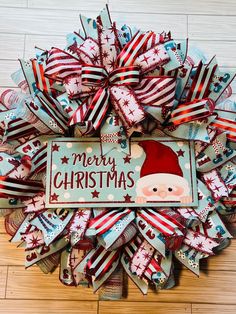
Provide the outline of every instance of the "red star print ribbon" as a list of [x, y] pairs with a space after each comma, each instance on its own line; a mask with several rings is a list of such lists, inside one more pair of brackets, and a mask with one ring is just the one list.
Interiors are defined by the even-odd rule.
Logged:
[[212, 255], [215, 253], [211, 250], [219, 244], [212, 238], [208, 237], [204, 235], [199, 232], [195, 232], [189, 229], [187, 233], [185, 238], [184, 238], [183, 242], [190, 247], [195, 249], [196, 250], [207, 254]]
[[82, 240], [86, 230], [89, 220], [91, 216], [91, 211], [92, 210], [83, 208], [77, 211], [76, 211], [72, 218], [71, 223], [70, 221], [69, 231], [71, 235], [70, 240], [73, 245], [77, 244], [78, 243]]
[[155, 251], [151, 245], [145, 240], [143, 240], [143, 241], [137, 249], [133, 256], [132, 257], [130, 265], [130, 269], [132, 273], [136, 274], [140, 277], [142, 276], [146, 269], [152, 259], [153, 255], [154, 255]]
[[[146, 241], [137, 236], [128, 243], [124, 248], [124, 252], [121, 259], [123, 265], [127, 273], [135, 282], [143, 293], [145, 293], [142, 288], [143, 286], [139, 280], [135, 280], [136, 274], [138, 277], [142, 277], [146, 279], [154, 278], [157, 275], [158, 280], [165, 279], [168, 275], [171, 264], [167, 255], [164, 259], [159, 253], [154, 254], [147, 252], [150, 247]], [[131, 267], [125, 268], [125, 262], [128, 258], [132, 264], [132, 270]], [[137, 262], [137, 258], [139, 255], [142, 259], [141, 263]], [[163, 268], [163, 260], [167, 264]], [[140, 256], [139, 252], [143, 252], [143, 257]], [[164, 270], [165, 267], [165, 272]]]

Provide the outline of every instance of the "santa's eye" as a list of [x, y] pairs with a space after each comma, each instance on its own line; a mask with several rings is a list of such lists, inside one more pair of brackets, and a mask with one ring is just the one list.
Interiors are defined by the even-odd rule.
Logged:
[[157, 192], [157, 188], [153, 188], [153, 192]]
[[173, 189], [169, 187], [168, 190], [170, 192], [174, 191], [173, 190]]

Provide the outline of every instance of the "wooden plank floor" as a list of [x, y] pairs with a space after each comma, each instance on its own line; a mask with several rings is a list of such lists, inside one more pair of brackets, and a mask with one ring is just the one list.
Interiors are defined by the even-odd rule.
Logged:
[[[9, 242], [9, 237], [4, 232], [3, 220], [0, 218], [0, 314], [39, 314], [43, 313], [60, 314], [84, 313], [89, 314], [122, 314], [127, 313], [144, 314], [203, 314], [207, 313], [216, 314], [220, 313], [236, 314], [236, 239], [232, 240], [232, 245], [220, 254], [202, 263], [202, 270], [200, 279], [185, 269], [176, 271], [179, 278], [178, 286], [168, 291], [151, 292], [146, 296], [142, 296], [135, 286], [129, 281], [128, 286], [129, 291], [127, 299], [119, 301], [99, 301], [99, 294], [93, 294], [91, 290], [81, 287], [77, 288], [65, 287], [58, 281], [58, 271], [52, 275], [44, 275], [35, 267], [25, 270], [23, 266], [24, 251]], [[236, 68], [236, 0], [178, 0], [108, 0], [112, 15], [119, 23], [126, 22], [144, 29], [152, 29], [156, 31], [173, 29], [173, 36], [178, 39], [182, 39], [188, 36], [190, 43], [199, 47], [209, 56], [216, 54], [220, 65], [224, 68]], [[33, 56], [35, 46], [48, 49], [52, 46], [64, 47], [65, 41], [65, 34], [79, 29], [79, 12], [95, 17], [97, 12], [105, 5], [104, 0], [0, 0], [0, 93], [3, 88], [14, 87], [9, 75], [18, 69], [18, 58]], [[236, 81], [233, 85], [234, 99], [236, 99]]]

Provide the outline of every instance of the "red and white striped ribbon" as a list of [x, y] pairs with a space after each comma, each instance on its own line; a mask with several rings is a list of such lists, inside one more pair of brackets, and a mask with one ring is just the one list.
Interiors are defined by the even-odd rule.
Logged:
[[[43, 93], [38, 93], [36, 97], [37, 97], [41, 104], [43, 109], [53, 121], [55, 121], [57, 126], [56, 130], [54, 127], [49, 126], [51, 130], [55, 132], [56, 133], [64, 133], [66, 132], [68, 128], [67, 124], [68, 122], [58, 108], [60, 105], [57, 101], [57, 100]], [[59, 132], [58, 130], [59, 128]]]
[[172, 107], [175, 95], [176, 80], [172, 77], [150, 77], [148, 78], [144, 78], [138, 86], [134, 87], [135, 94], [139, 101], [142, 105], [151, 106], [170, 106]]
[[97, 279], [101, 278], [104, 274], [108, 272], [112, 265], [119, 257], [120, 252], [116, 250], [110, 251], [107, 250], [101, 246], [96, 249], [96, 250], [87, 263], [86, 267], [87, 273]]
[[84, 101], [78, 108], [71, 117], [68, 123], [69, 125], [73, 125], [77, 123], [83, 123], [85, 121], [84, 118], [89, 106], [88, 100], [89, 100], [88, 98], [84, 100]]
[[15, 197], [19, 198], [32, 197], [39, 192], [44, 191], [44, 188], [42, 183], [40, 182], [28, 180], [24, 180], [11, 178], [2, 176], [0, 176], [0, 197], [6, 198], [7, 197]]
[[135, 253], [140, 245], [141, 245], [142, 241], [140, 237], [141, 236], [137, 236], [131, 240], [125, 245], [124, 250], [131, 259]]
[[223, 204], [227, 207], [232, 207], [236, 206], [236, 189], [234, 189], [227, 198], [225, 198], [222, 200]]
[[170, 216], [160, 212], [158, 212], [153, 209], [149, 209], [142, 210], [144, 209], [142, 209], [137, 212], [137, 215], [144, 219], [148, 223], [166, 236], [171, 236], [184, 229], [183, 225], [180, 224], [177, 220]]
[[45, 145], [39, 149], [34, 155], [31, 159], [32, 163], [32, 171], [31, 175], [38, 173], [46, 169], [47, 161], [47, 145]]
[[37, 133], [37, 131], [34, 126], [33, 126], [29, 123], [28, 122], [23, 120], [20, 118], [16, 118], [8, 123], [7, 133], [6, 134], [8, 141], [11, 141], [17, 139]]
[[140, 51], [144, 46], [152, 35], [152, 32], [143, 33], [139, 32], [137, 32], [128, 44], [126, 44], [120, 53], [117, 58], [117, 63], [118, 67], [122, 67], [132, 65], [137, 57], [140, 53]]
[[[139, 81], [139, 69], [135, 66], [125, 67], [117, 69], [112, 72], [108, 75], [105, 68], [94, 66], [84, 66], [82, 72], [82, 84], [89, 85], [97, 84], [102, 86], [96, 93], [90, 102], [84, 102], [83, 106], [80, 106], [73, 115], [69, 122], [70, 126], [76, 123], [87, 123], [87, 129], [96, 130], [101, 124], [108, 109], [109, 105], [110, 89], [117, 87], [122, 85], [123, 89], [125, 85], [137, 84]], [[131, 126], [131, 121], [123, 109], [121, 103], [116, 101], [114, 105], [117, 110], [125, 121], [128, 121]], [[143, 113], [142, 109], [135, 99], [134, 101], [133, 99], [131, 109]], [[143, 115], [135, 115], [136, 119], [137, 118], [143, 119]], [[110, 85], [110, 87], [106, 86]], [[122, 101], [123, 104], [123, 98]]]
[[106, 87], [106, 83], [110, 82], [109, 83], [109, 85], [114, 85], [118, 84], [127, 85], [135, 84], [139, 83], [140, 77], [139, 69], [138, 66], [133, 66], [121, 67], [114, 70], [108, 74], [108, 73], [104, 67], [89, 65], [86, 66], [83, 66], [82, 71], [82, 84], [84, 85], [99, 86], [103, 87], [102, 86]]
[[191, 102], [187, 103], [181, 104], [175, 109], [171, 112], [171, 117], [169, 121], [169, 122], [175, 124], [173, 125], [178, 125], [200, 119], [205, 118], [212, 114], [213, 110], [214, 110], [215, 104], [211, 99], [206, 98], [206, 99], [199, 100], [195, 100]]
[[[236, 122], [233, 120], [227, 119], [219, 116], [215, 118], [215, 120], [209, 125], [211, 126], [218, 129], [223, 131], [227, 133], [227, 138], [231, 141], [232, 141], [236, 142]], [[217, 110], [216, 111], [217, 113]]]
[[37, 59], [33, 59], [31, 60], [32, 64], [32, 68], [35, 80], [36, 86], [39, 90], [44, 91], [50, 94], [51, 94], [51, 89], [50, 85], [52, 84], [52, 81], [45, 77], [44, 73], [45, 69], [45, 62], [42, 63], [42, 62], [39, 63]]
[[138, 66], [127, 66], [125, 67], [121, 67], [117, 69], [116, 69], [109, 74], [109, 82], [111, 86], [114, 85], [135, 85], [139, 83], [140, 79], [140, 71]]
[[[104, 118], [109, 106], [109, 101], [108, 103], [109, 97], [109, 93], [108, 89], [104, 88], [100, 88], [96, 93], [92, 100], [88, 105], [87, 110], [85, 113], [83, 119], [85, 120], [82, 122], [86, 122], [92, 125], [93, 129], [96, 130], [98, 129], [104, 119]], [[75, 121], [75, 118], [77, 115], [76, 111], [75, 113], [72, 117], [71, 121]]]
[[153, 274], [160, 273], [158, 272], [163, 272], [163, 270], [160, 265], [160, 261], [157, 260], [157, 258], [155, 258], [155, 255], [151, 260], [151, 261], [146, 269], [144, 273], [145, 277], [149, 279], [152, 279]]
[[82, 69], [82, 67], [80, 61], [66, 52], [58, 48], [52, 48], [49, 52], [46, 64], [45, 75], [47, 77], [55, 80], [62, 81], [68, 76], [72, 74], [79, 73], [81, 73]]
[[187, 100], [185, 101], [190, 102], [196, 99], [202, 99], [208, 96], [209, 94], [209, 88], [213, 77], [217, 67], [217, 65], [212, 62], [211, 62], [207, 65], [203, 65], [202, 61], [201, 61], [198, 66], [189, 91], [187, 95]]
[[105, 233], [106, 232], [118, 221], [122, 218], [130, 213], [131, 211], [130, 209], [120, 210], [114, 209], [114, 210], [102, 212], [101, 214], [90, 220], [89, 225], [89, 229], [94, 229], [96, 230], [96, 234], [100, 235]]

